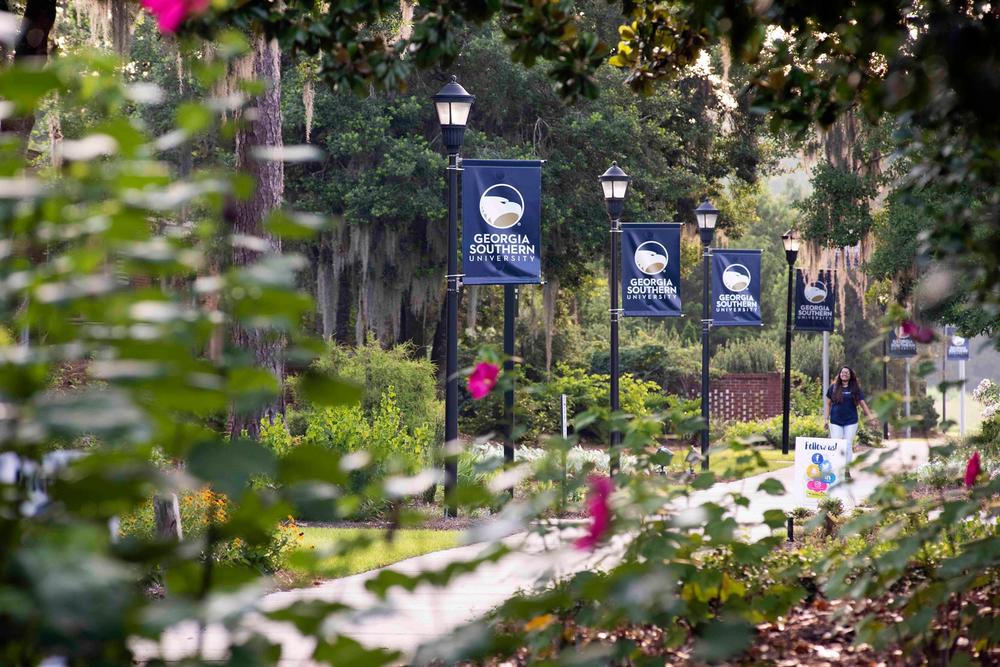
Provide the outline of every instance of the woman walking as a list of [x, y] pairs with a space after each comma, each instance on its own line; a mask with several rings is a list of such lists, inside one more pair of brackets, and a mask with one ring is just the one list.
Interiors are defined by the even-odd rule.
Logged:
[[865, 400], [865, 396], [859, 385], [856, 374], [851, 368], [845, 366], [840, 369], [836, 380], [828, 389], [826, 395], [824, 417], [825, 425], [828, 429], [830, 438], [847, 439], [848, 464], [850, 461], [853, 442], [859, 427], [859, 419], [857, 407], [861, 406], [870, 420], [874, 422], [875, 418]]

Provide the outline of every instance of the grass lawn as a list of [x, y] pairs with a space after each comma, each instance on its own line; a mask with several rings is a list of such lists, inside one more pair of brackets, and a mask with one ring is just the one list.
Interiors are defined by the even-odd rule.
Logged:
[[[790, 451], [787, 455], [783, 455], [779, 449], [764, 448], [756, 450], [763, 456], [767, 464], [766, 468], [757, 467], [747, 451], [738, 452], [730, 449], [726, 449], [716, 452], [710, 451], [709, 457], [710, 471], [714, 472], [718, 479], [735, 480], [767, 472], [792, 465], [794, 461], [794, 451]], [[689, 464], [685, 463], [686, 450], [676, 451], [671, 464], [671, 469], [677, 471], [686, 471]], [[700, 461], [694, 463], [696, 473], [701, 472]], [[739, 458], [747, 458], [746, 462], [739, 462]]]
[[303, 537], [297, 550], [285, 558], [286, 587], [302, 586], [314, 579], [324, 579], [344, 577], [374, 569], [416, 556], [457, 546], [462, 531], [446, 530], [404, 529], [395, 531], [391, 543], [386, 540], [387, 533], [386, 529], [360, 528], [302, 527]]

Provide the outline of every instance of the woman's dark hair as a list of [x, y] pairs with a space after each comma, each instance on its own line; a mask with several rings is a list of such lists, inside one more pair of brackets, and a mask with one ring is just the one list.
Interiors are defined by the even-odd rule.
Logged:
[[843, 399], [843, 392], [845, 388], [841, 379], [841, 374], [844, 369], [849, 371], [850, 377], [846, 389], [850, 390], [853, 402], [856, 406], [860, 401], [860, 386], [858, 382], [856, 373], [850, 367], [844, 366], [838, 371], [836, 378], [832, 395], [832, 403], [839, 404]]

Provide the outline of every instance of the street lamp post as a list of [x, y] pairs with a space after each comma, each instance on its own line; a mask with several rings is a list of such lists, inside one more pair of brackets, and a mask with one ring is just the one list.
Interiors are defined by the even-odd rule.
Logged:
[[[790, 395], [791, 349], [794, 323], [793, 312], [794, 268], [799, 250], [800, 241], [795, 231], [790, 229], [782, 237], [783, 244], [788, 265], [788, 277], [785, 348], [783, 398], [782, 453], [787, 456], [789, 449]], [[787, 540], [790, 542], [794, 540], [794, 531], [793, 518], [788, 515], [786, 524]]]
[[794, 230], [788, 230], [782, 237], [788, 268], [788, 282], [786, 320], [785, 355], [783, 398], [782, 454], [787, 456], [789, 449], [790, 394], [791, 349], [794, 323], [793, 314], [794, 268], [799, 250], [800, 241]]
[[621, 315], [619, 304], [620, 279], [619, 275], [621, 219], [625, 198], [631, 178], [614, 161], [611, 167], [599, 177], [610, 223], [611, 250], [610, 301], [610, 331], [611, 339], [610, 362], [610, 405], [612, 416], [612, 426], [610, 436], [610, 474], [612, 479], [619, 468], [619, 447], [621, 435], [615, 423], [615, 414], [620, 410], [619, 395], [619, 322]]
[[457, 508], [454, 502], [454, 491], [457, 485], [458, 417], [458, 380], [457, 376], [458, 346], [458, 305], [461, 276], [458, 271], [458, 210], [460, 154], [469, 115], [475, 99], [457, 81], [457, 77], [453, 77], [433, 98], [442, 132], [442, 139], [448, 155], [449, 224], [447, 258], [447, 302], [445, 400], [445, 516], [457, 516]]
[[701, 339], [702, 351], [701, 411], [704, 424], [701, 436], [702, 471], [709, 469], [709, 354], [709, 338], [711, 323], [709, 307], [711, 269], [710, 265], [712, 254], [711, 246], [719, 211], [712, 206], [706, 198], [695, 210], [695, 214], [699, 233], [703, 247], [703, 299]]

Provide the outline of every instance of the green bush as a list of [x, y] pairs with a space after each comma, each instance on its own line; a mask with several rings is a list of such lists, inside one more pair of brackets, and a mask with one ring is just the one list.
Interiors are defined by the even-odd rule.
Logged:
[[[534, 442], [542, 435], [561, 433], [561, 394], [567, 394], [567, 419], [571, 422], [578, 414], [596, 407], [607, 407], [610, 403], [610, 376], [588, 373], [582, 369], [569, 367], [561, 364], [556, 367], [552, 381], [517, 387], [515, 398], [515, 421], [520, 440]], [[474, 435], [494, 434], [500, 436], [504, 430], [503, 394], [496, 390], [480, 401], [466, 400], [460, 406], [460, 431]], [[656, 382], [641, 380], [626, 374], [621, 376], [619, 388], [621, 409], [630, 414], [644, 417], [667, 408], [668, 400]], [[580, 435], [595, 437], [596, 429], [589, 429]]]
[[280, 458], [289, 453], [294, 446], [294, 441], [289, 429], [283, 417], [278, 413], [271, 421], [266, 418], [261, 418], [259, 436], [259, 442], [274, 452], [276, 456]]
[[391, 390], [394, 394], [393, 403], [397, 406], [401, 416], [401, 423], [412, 430], [429, 426], [436, 429], [443, 421], [443, 402], [437, 399], [437, 380], [435, 367], [429, 360], [416, 357], [412, 344], [401, 344], [389, 349], [382, 348], [376, 341], [370, 341], [364, 345], [353, 348], [347, 348], [331, 343], [328, 354], [317, 363], [319, 370], [333, 373], [362, 385], [364, 389], [362, 405], [365, 416], [372, 419], [381, 406], [384, 395]]
[[862, 423], [859, 428], [855, 441], [855, 444], [868, 447], [879, 448], [883, 446], [883, 434], [881, 426], [872, 427]]
[[[698, 346], [683, 346], [678, 339], [675, 344], [667, 345], [655, 343], [620, 348], [620, 361], [621, 371], [641, 380], [655, 382], [667, 392], [684, 394], [699, 386], [701, 360]], [[610, 354], [603, 350], [594, 353], [591, 358], [590, 369], [593, 374], [610, 375]]]
[[939, 418], [939, 414], [936, 409], [935, 400], [926, 394], [918, 397], [911, 397], [911, 415], [920, 418], [920, 428], [926, 433], [931, 432], [938, 424]]
[[[799, 332], [793, 337], [792, 354], [792, 365], [793, 371], [798, 371], [811, 378], [821, 382], [823, 369], [822, 360], [822, 341], [823, 337], [821, 333], [811, 333]], [[830, 338], [830, 360], [845, 358], [843, 338], [839, 333], [831, 333]], [[831, 373], [835, 373], [837, 369], [831, 369]]]
[[[726, 442], [736, 439], [742, 439], [763, 438], [766, 444], [780, 448], [782, 435], [783, 421], [782, 415], [778, 415], [769, 419], [746, 422], [740, 422], [729, 425], [723, 433], [722, 440]], [[825, 437], [828, 433], [823, 427], [822, 418], [817, 415], [809, 415], [805, 416], [791, 415], [789, 425], [789, 447], [794, 448], [796, 437]]]
[[381, 398], [378, 408], [369, 418], [360, 406], [342, 406], [318, 408], [308, 413], [306, 430], [303, 440], [305, 444], [316, 445], [341, 453], [366, 452], [370, 457], [377, 474], [397, 471], [410, 473], [415, 472], [430, 462], [434, 434], [429, 426], [425, 425], [409, 428], [397, 403], [394, 388], [390, 386]]
[[793, 414], [802, 416], [823, 414], [823, 402], [824, 394], [821, 380], [817, 380], [797, 370], [793, 370], [791, 376], [791, 410]]
[[780, 370], [779, 359], [783, 353], [781, 345], [775, 340], [762, 335], [740, 340], [730, 341], [718, 349], [712, 358], [711, 363], [712, 367], [727, 373], [765, 373]]

